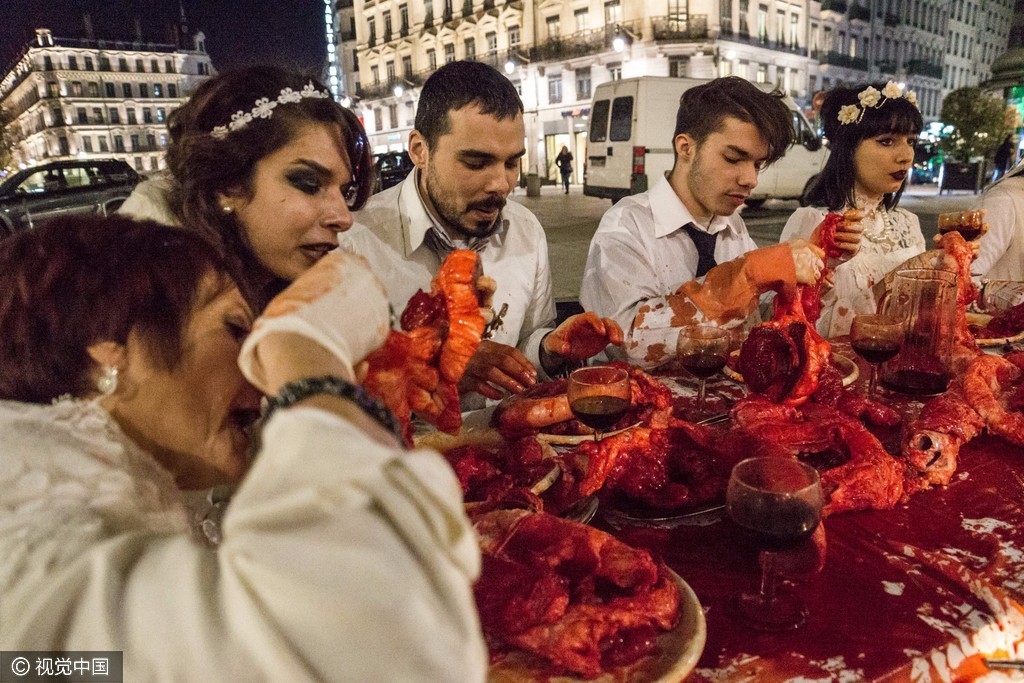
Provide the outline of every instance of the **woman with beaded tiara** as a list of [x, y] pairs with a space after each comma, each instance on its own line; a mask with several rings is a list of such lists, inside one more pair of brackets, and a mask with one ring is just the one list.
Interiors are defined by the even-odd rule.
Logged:
[[372, 192], [373, 171], [366, 134], [355, 114], [335, 102], [325, 87], [310, 76], [278, 66], [255, 65], [221, 73], [200, 85], [185, 104], [171, 114], [168, 123], [170, 141], [167, 150], [168, 172], [139, 185], [118, 211], [133, 217], [197, 229], [216, 243], [228, 261], [247, 301], [258, 313], [275, 294], [338, 245], [338, 234], [352, 227], [352, 211], [360, 209]]
[[908, 259], [925, 251], [926, 244], [916, 215], [897, 207], [913, 163], [915, 143], [923, 125], [915, 94], [891, 81], [884, 85], [834, 89], [827, 94], [821, 109], [824, 131], [831, 153], [818, 181], [808, 194], [809, 206], [798, 209], [789, 219], [781, 234], [780, 242], [810, 237], [821, 224], [827, 213], [845, 213], [846, 219], [838, 235], [842, 256], [833, 263], [832, 288], [823, 294], [821, 316], [817, 324], [818, 330], [825, 337], [848, 334], [854, 316], [859, 313], [874, 313], [876, 304], [871, 288]]

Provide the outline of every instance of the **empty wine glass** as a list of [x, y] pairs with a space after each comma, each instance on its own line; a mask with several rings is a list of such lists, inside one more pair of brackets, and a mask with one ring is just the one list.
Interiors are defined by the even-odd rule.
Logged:
[[630, 407], [631, 399], [631, 391], [629, 375], [624, 368], [611, 366], [595, 366], [577, 369], [571, 373], [568, 380], [567, 395], [572, 413], [582, 422], [595, 430], [595, 440], [600, 440], [602, 432], [620, 420]]
[[871, 366], [871, 371], [868, 392], [868, 397], [875, 398], [879, 365], [897, 355], [903, 343], [905, 331], [902, 321], [890, 316], [878, 314], [859, 314], [854, 317], [851, 328], [851, 345], [854, 351]]
[[821, 520], [823, 495], [818, 474], [814, 468], [794, 458], [782, 456], [750, 458], [739, 462], [733, 469], [727, 486], [726, 505], [729, 516], [762, 549], [760, 559], [762, 572], [759, 592], [741, 592], [730, 599], [729, 608], [737, 619], [755, 629], [768, 631], [793, 629], [806, 621], [808, 611], [799, 596], [776, 587], [775, 553], [798, 545], [812, 535]]
[[696, 406], [694, 410], [694, 419], [701, 417], [704, 412], [706, 380], [721, 370], [727, 362], [730, 344], [730, 336], [727, 330], [707, 325], [692, 325], [680, 329], [677, 342], [677, 357], [680, 364], [690, 373], [698, 379], [698, 392]]

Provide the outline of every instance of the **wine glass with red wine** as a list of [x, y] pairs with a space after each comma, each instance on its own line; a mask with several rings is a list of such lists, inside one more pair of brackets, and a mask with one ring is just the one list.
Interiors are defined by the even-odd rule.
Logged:
[[571, 373], [568, 380], [567, 395], [572, 412], [581, 422], [595, 430], [595, 440], [599, 440], [602, 433], [615, 424], [624, 416], [631, 404], [631, 389], [629, 376], [624, 368], [611, 366], [594, 366], [577, 369]]
[[851, 328], [851, 346], [856, 353], [871, 365], [871, 372], [868, 393], [869, 398], [875, 398], [879, 364], [894, 358], [899, 352], [904, 340], [905, 331], [902, 321], [890, 316], [877, 314], [859, 314], [854, 317]]
[[677, 359], [684, 369], [698, 379], [697, 403], [694, 412], [694, 419], [699, 419], [704, 412], [707, 379], [722, 370], [727, 362], [730, 344], [729, 332], [717, 327], [706, 325], [693, 325], [681, 328], [677, 343]]
[[821, 521], [823, 494], [818, 473], [814, 468], [794, 458], [782, 456], [748, 458], [740, 462], [732, 470], [726, 491], [726, 506], [728, 515], [741, 529], [746, 537], [761, 548], [760, 563], [762, 572], [759, 591], [738, 593], [730, 598], [728, 607], [733, 616], [743, 623], [759, 630], [769, 631], [786, 630], [798, 627], [806, 621], [808, 613], [803, 601], [795, 593], [776, 587], [775, 553], [794, 548], [809, 539]]

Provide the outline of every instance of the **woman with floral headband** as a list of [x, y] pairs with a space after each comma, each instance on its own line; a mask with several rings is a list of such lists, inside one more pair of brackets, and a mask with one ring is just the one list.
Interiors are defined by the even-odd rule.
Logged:
[[201, 84], [186, 103], [169, 117], [168, 174], [140, 184], [119, 211], [132, 216], [197, 229], [219, 245], [252, 308], [259, 312], [274, 295], [338, 244], [337, 235], [353, 225], [351, 212], [360, 208], [372, 192], [372, 166], [365, 131], [354, 114], [335, 102], [322, 84], [306, 75], [277, 66], [256, 65], [219, 74]]
[[831, 153], [818, 181], [807, 196], [811, 206], [798, 209], [789, 219], [781, 234], [781, 242], [810, 237], [819, 227], [827, 213], [860, 212], [849, 215], [837, 236], [843, 255], [833, 263], [832, 288], [822, 296], [822, 311], [817, 328], [826, 337], [847, 334], [855, 314], [876, 312], [872, 287], [903, 262], [925, 250], [925, 241], [916, 215], [897, 207], [914, 159], [915, 142], [924, 124], [914, 94], [891, 81], [885, 85], [834, 89], [826, 95], [821, 111], [825, 134]]

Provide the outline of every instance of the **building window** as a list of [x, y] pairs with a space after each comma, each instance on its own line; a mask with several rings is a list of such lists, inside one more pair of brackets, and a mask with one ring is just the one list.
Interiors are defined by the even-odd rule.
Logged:
[[549, 97], [548, 98], [550, 104], [562, 103], [562, 78], [561, 74], [548, 76]]
[[44, 58], [44, 69], [47, 71], [53, 71], [53, 64], [52, 57], [47, 54]]
[[408, 76], [412, 74], [411, 56], [406, 55], [402, 57], [402, 65], [403, 75]]
[[82, 83], [77, 81], [71, 82], [71, 86], [72, 95], [77, 97], [81, 97], [83, 92]]
[[508, 40], [510, 49], [516, 49], [520, 43], [520, 27], [517, 25], [508, 27]]
[[88, 96], [94, 98], [99, 97], [99, 84], [95, 82], [89, 82], [87, 85], [87, 90]]
[[128, 98], [132, 97], [132, 89], [130, 83], [122, 83], [122, 96]]
[[380, 81], [379, 76], [379, 67], [375, 65], [371, 67], [371, 79], [374, 86], [379, 85]]
[[62, 136], [58, 138], [58, 142], [60, 153], [60, 155], [65, 156], [69, 155], [70, 153], [69, 143], [66, 137]]
[[68, 66], [69, 70], [78, 70], [77, 57], [73, 55], [68, 57]]
[[777, 10], [776, 25], [776, 42], [781, 45], [785, 44], [785, 10]]
[[176, 84], [168, 84], [167, 87], [168, 93], [168, 97], [173, 97], [171, 98], [177, 97], [177, 89]]
[[464, 41], [465, 55], [465, 60], [476, 60], [475, 41], [473, 38], [468, 38]]
[[89, 71], [94, 70], [94, 63], [91, 57], [87, 56], [84, 59], [85, 65], [85, 69]]
[[605, 3], [605, 21], [607, 26], [613, 26], [622, 22], [622, 10], [620, 0], [610, 0]]
[[151, 62], [151, 70], [154, 74], [159, 72], [159, 63], [157, 59], [152, 59]]
[[137, 125], [137, 116], [136, 111], [134, 107], [129, 107], [126, 109], [127, 121], [127, 125]]
[[766, 5], [759, 5], [757, 17], [757, 34], [758, 40], [762, 43], [766, 43], [768, 39], [767, 17], [768, 9]]
[[113, 108], [109, 110], [109, 119], [111, 124], [120, 124], [120, 112], [118, 108]]
[[375, 130], [378, 131], [383, 130], [382, 108], [374, 108], [374, 114]]
[[368, 39], [369, 46], [374, 46], [376, 42], [376, 37], [375, 18], [372, 17], [368, 19], [368, 32], [369, 36]]
[[748, 22], [749, 8], [749, 0], [740, 0], [739, 5], [739, 33], [747, 37], [749, 34], [749, 26]]
[[487, 51], [489, 55], [494, 55], [497, 51], [497, 37], [495, 32], [488, 32], [485, 37], [487, 46]]
[[119, 71], [126, 72], [128, 71], [128, 63], [126, 58], [122, 57], [118, 59]]
[[145, 71], [143, 59], [136, 59], [135, 62], [135, 70], [140, 73]]
[[154, 134], [150, 133], [146, 135], [146, 142], [148, 150], [152, 150], [156, 148], [156, 138]]
[[103, 124], [103, 116], [102, 109], [98, 107], [94, 107], [92, 111], [93, 117], [93, 122], [99, 124]]
[[732, 14], [733, 0], [720, 0], [719, 4], [719, 8], [721, 31], [725, 33], [732, 33]]
[[83, 136], [82, 140], [83, 150], [88, 153], [93, 152], [92, 138], [88, 136]]
[[608, 64], [607, 66], [611, 80], [621, 80], [622, 74], [621, 63], [616, 62]]
[[426, 54], [427, 54], [428, 67], [431, 72], [437, 69], [437, 64], [436, 51], [433, 49], [429, 49]]
[[58, 97], [60, 94], [59, 87], [58, 83], [54, 81], [49, 81], [51, 82], [47, 82], [47, 97]]
[[131, 151], [139, 151], [141, 148], [140, 141], [140, 137], [137, 133], [130, 136]]
[[105, 153], [109, 151], [108, 139], [104, 136], [98, 137], [100, 151]]
[[397, 104], [389, 104], [388, 107], [390, 127], [391, 129], [397, 128], [399, 124], [398, 119], [398, 115], [397, 111], [398, 109]]
[[592, 93], [591, 71], [589, 67], [584, 68], [580, 68], [575, 71], [576, 89], [576, 100], [590, 100]]
[[794, 48], [799, 47], [799, 28], [800, 18], [797, 13], [791, 13], [790, 18], [789, 45]]
[[546, 18], [547, 35], [548, 39], [558, 39], [560, 35], [560, 18], [557, 16], [551, 16]]
[[158, 108], [156, 111], [156, 118], [157, 122], [164, 122], [166, 117], [166, 112], [164, 108]]
[[762, 63], [757, 65], [756, 82], [759, 83], [767, 83], [767, 65]]
[[676, 56], [669, 58], [669, 77], [682, 78], [686, 77], [687, 65], [689, 61], [689, 56]]
[[402, 5], [399, 7], [400, 19], [400, 26], [401, 36], [407, 36], [409, 29], [409, 18], [407, 5]]
[[149, 97], [149, 91], [148, 84], [140, 83], [138, 87], [139, 87], [139, 94], [141, 98]]
[[445, 56], [445, 64], [450, 63], [455, 61], [455, 53], [454, 44], [447, 44], [444, 46]]
[[62, 109], [58, 107], [51, 111], [53, 126], [61, 126], [65, 124]]
[[718, 73], [719, 77], [726, 77], [732, 75], [732, 61], [723, 57], [720, 59]]
[[522, 83], [519, 79], [511, 81], [517, 93], [522, 98]]
[[143, 109], [143, 123], [152, 123], [153, 121], [152, 113], [151, 109], [147, 107]]
[[100, 71], [111, 71], [111, 62], [107, 56], [100, 56]]
[[582, 32], [589, 29], [589, 13], [587, 9], [581, 9], [574, 12], [575, 27], [575, 31]]
[[125, 149], [123, 137], [120, 135], [115, 135], [113, 139], [114, 145], [114, 151], [119, 152], [125, 152]]
[[169, 59], [167, 59], [164, 64], [166, 73], [173, 73], [175, 72], [174, 68], [173, 61]]
[[385, 11], [384, 18], [384, 26], [383, 41], [386, 42], [390, 41], [392, 36], [392, 17], [390, 11]]
[[163, 97], [162, 90], [162, 85], [156, 82], [153, 86], [153, 97]]
[[76, 111], [78, 122], [80, 124], [88, 124], [88, 119], [87, 110], [83, 107], [78, 107]]
[[387, 61], [386, 64], [386, 75], [388, 83], [392, 83], [395, 79], [396, 75], [395, 70], [395, 66], [393, 61]]

